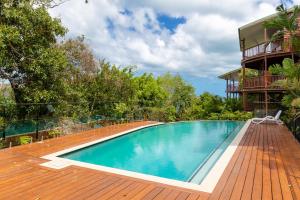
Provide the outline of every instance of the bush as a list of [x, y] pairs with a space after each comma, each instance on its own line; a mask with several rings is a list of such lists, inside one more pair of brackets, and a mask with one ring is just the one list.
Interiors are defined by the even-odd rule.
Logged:
[[237, 113], [229, 111], [224, 111], [226, 112], [221, 113], [219, 119], [222, 120], [238, 120], [239, 116], [238, 117]]
[[169, 107], [161, 108], [151, 108], [149, 112], [149, 116], [151, 120], [156, 120], [168, 122], [175, 121], [176, 119], [176, 110], [174, 106], [167, 106]]
[[220, 114], [218, 113], [211, 113], [209, 117], [206, 119], [213, 120], [219, 120], [220, 116]]
[[224, 108], [225, 106], [225, 110], [231, 111], [236, 112], [234, 111], [239, 111], [243, 109], [242, 105], [242, 101], [239, 99], [227, 98], [229, 99], [225, 99], [224, 105], [225, 104]]
[[235, 112], [237, 116], [237, 120], [240, 120], [245, 121], [252, 118], [253, 117], [253, 113], [251, 112], [243, 112], [237, 111]]
[[28, 144], [32, 142], [32, 137], [30, 136], [20, 136], [19, 139], [19, 144], [21, 144], [19, 145]]
[[1, 149], [5, 148], [5, 142], [1, 137], [0, 142], [0, 149]]
[[252, 113], [250, 112], [237, 111], [233, 112], [229, 111], [225, 111], [221, 113], [211, 113], [209, 117], [207, 118], [210, 120], [236, 120], [245, 121], [252, 118]]
[[0, 130], [2, 130], [4, 128], [5, 124], [4, 118], [2, 117], [0, 117]]
[[48, 132], [49, 136], [53, 137], [57, 137], [62, 134], [62, 131], [58, 129], [53, 129], [49, 131]]

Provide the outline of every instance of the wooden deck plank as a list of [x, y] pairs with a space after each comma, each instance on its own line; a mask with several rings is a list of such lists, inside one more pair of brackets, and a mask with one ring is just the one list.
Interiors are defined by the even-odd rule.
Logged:
[[142, 125], [148, 124], [148, 122], [136, 122], [129, 125], [120, 125], [93, 130], [49, 140], [39, 143], [30, 144], [0, 151], [0, 199], [112, 199], [116, 200], [123, 199], [137, 200], [144, 199], [171, 199], [183, 200], [228, 199], [271, 199], [275, 200], [290, 199], [300, 199], [300, 146], [289, 131], [284, 126], [272, 125], [251, 125], [246, 132], [214, 190], [211, 194], [190, 190], [123, 176], [75, 166], [68, 167], [60, 170], [49, 169], [38, 165], [45, 161], [41, 156], [97, 139]]
[[[70, 181], [66, 184], [55, 189], [55, 193], [49, 194], [47, 194], [43, 193], [43, 196], [48, 199], [66, 199], [69, 194], [70, 193], [74, 195], [79, 194], [83, 192], [82, 190], [85, 188], [89, 187], [90, 185], [95, 183], [95, 181], [98, 181], [103, 179], [108, 176], [106, 176], [101, 174], [99, 174], [92, 172], [86, 172], [81, 175], [77, 175], [74, 179]], [[57, 193], [61, 194], [58, 198], [56, 195]], [[78, 181], [80, 181], [80, 185], [78, 185]]]
[[186, 200], [190, 194], [185, 192], [181, 192], [183, 193], [180, 193], [176, 199], [177, 200]]
[[262, 195], [262, 190], [263, 182], [262, 184], [263, 170], [263, 141], [264, 135], [262, 127], [264, 125], [260, 125], [261, 127], [261, 128], [258, 146], [257, 158], [256, 162], [254, 180], [252, 190], [252, 199], [256, 200], [257, 199], [261, 199]]
[[127, 199], [129, 195], [132, 194], [134, 195], [134, 192], [137, 193], [142, 190], [142, 189], [146, 187], [144, 184], [140, 183], [136, 183], [138, 182], [131, 184], [130, 186], [124, 189], [110, 197], [110, 200], [117, 200], [126, 199], [127, 196]]
[[[248, 142], [249, 134], [246, 133], [244, 137], [242, 139], [230, 162], [226, 168], [223, 174], [217, 184], [215, 188], [209, 198], [210, 199], [214, 200], [219, 199], [220, 195], [221, 195], [223, 190], [227, 183], [228, 179], [229, 178], [234, 167], [242, 151], [242, 146]], [[247, 131], [247, 132], [251, 131], [251, 126]]]
[[130, 179], [130, 181], [126, 180], [121, 180], [119, 183], [113, 184], [110, 186], [106, 188], [100, 192], [98, 192], [93, 195], [88, 197], [87, 199], [93, 200], [102, 199], [108, 199], [116, 193], [117, 193], [123, 189], [129, 186], [132, 182]]
[[[282, 134], [282, 132], [278, 132], [275, 136], [277, 142], [279, 153], [280, 151], [281, 160], [283, 161], [283, 165], [286, 172], [288, 181], [288, 185], [291, 191], [294, 198], [295, 199], [300, 199], [300, 189], [297, 181], [293, 173], [292, 165], [293, 161], [292, 162], [292, 157], [290, 157], [291, 152], [287, 150], [287, 147], [292, 148], [293, 148], [293, 144], [290, 142], [294, 139], [290, 138], [290, 139], [287, 143], [286, 140], [286, 136], [285, 138]], [[287, 135], [286, 135], [287, 137], [289, 136]]]
[[[233, 190], [234, 192], [234, 187], [241, 176], [245, 176], [244, 175], [245, 170], [243, 170], [243, 167], [246, 168], [248, 163], [247, 160], [251, 152], [255, 137], [255, 136], [251, 130], [248, 134], [247, 143], [246, 141], [245, 145], [241, 146], [241, 151], [242, 151], [233, 169], [227, 182], [219, 199], [225, 200], [230, 199], [232, 192]], [[243, 180], [240, 181], [243, 182]]]
[[282, 200], [282, 192], [280, 184], [279, 173], [276, 163], [276, 159], [274, 149], [274, 145], [272, 141], [272, 135], [271, 131], [273, 131], [267, 125], [268, 143], [269, 147], [270, 165], [270, 174], [272, 185], [272, 196], [273, 200]]
[[126, 180], [123, 180], [117, 177], [111, 177], [109, 176], [102, 179], [96, 181], [89, 187], [82, 189], [80, 193], [78, 194], [71, 194], [65, 198], [66, 200], [69, 199], [71, 200], [75, 198], [84, 199], [86, 199], [91, 197], [94, 195], [99, 194], [103, 194], [109, 189], [113, 186], [117, 186], [123, 183]]
[[285, 170], [284, 167], [283, 161], [280, 154], [278, 145], [275, 134], [278, 134], [279, 130], [273, 130], [272, 133], [273, 137], [271, 137], [273, 146], [274, 148], [275, 159], [278, 172], [278, 176], [280, 181], [280, 185], [282, 193], [283, 198], [286, 199], [293, 199], [291, 191], [290, 191], [288, 178]]
[[263, 182], [262, 193], [262, 199], [272, 199], [272, 186], [271, 179], [270, 174], [271, 176], [270, 165], [269, 150], [268, 137], [271, 137], [268, 135], [267, 126], [268, 125], [263, 125], [263, 163], [262, 168], [263, 166], [262, 172], [263, 176], [262, 178]]
[[149, 192], [141, 199], [146, 200], [151, 200], [155, 198], [158, 194], [162, 192], [164, 188], [160, 187], [156, 187], [154, 188]]
[[128, 194], [128, 197], [126, 199], [136, 200], [140, 200], [141, 199], [147, 194], [153, 190], [156, 186], [152, 184], [150, 185], [149, 185], [145, 188], [140, 191], [133, 196], [129, 196]]
[[166, 199], [166, 198], [172, 191], [172, 189], [166, 188], [164, 189], [163, 190], [163, 191], [159, 193], [156, 197], [153, 198], [153, 200], [159, 200]]
[[179, 196], [181, 192], [179, 191], [173, 191], [165, 198], [168, 200], [174, 200]]
[[190, 194], [187, 199], [188, 200], [195, 200], [199, 199], [200, 200], [201, 198], [202, 197], [198, 194]]
[[246, 177], [245, 180], [242, 191], [241, 198], [241, 199], [250, 200], [252, 195], [252, 191], [254, 179], [256, 163], [257, 159], [257, 155], [258, 149], [259, 140], [261, 132], [259, 127], [253, 132], [255, 135], [255, 139], [252, 150], [249, 164], [245, 177]]
[[239, 172], [236, 183], [235, 184], [232, 193], [230, 197], [232, 199], [240, 199], [243, 191], [244, 183], [245, 185], [247, 171], [249, 170], [251, 158], [253, 153], [256, 154], [254, 148], [257, 143], [258, 137], [259, 133], [253, 130], [250, 134], [252, 135], [251, 142], [247, 148], [245, 157], [240, 171]]

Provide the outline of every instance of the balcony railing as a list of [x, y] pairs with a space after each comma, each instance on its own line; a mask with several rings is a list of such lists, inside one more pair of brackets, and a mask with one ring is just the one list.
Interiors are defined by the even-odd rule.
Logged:
[[232, 92], [230, 93], [237, 92], [239, 91], [239, 86], [237, 85], [229, 84], [226, 89], [226, 92]]
[[269, 42], [271, 43], [267, 43], [267, 46], [265, 50], [265, 43], [261, 44], [258, 45], [251, 48], [245, 50], [245, 57], [247, 58], [255, 56], [261, 54], [265, 53], [269, 53], [282, 52], [283, 50], [282, 46], [282, 42], [275, 42], [277, 43]]
[[266, 76], [262, 76], [247, 78], [245, 78], [244, 84], [243, 88], [246, 89], [257, 89], [268, 88], [279, 89], [283, 89], [280, 87], [272, 85], [276, 81], [285, 79], [285, 77], [280, 75], [268, 75]]

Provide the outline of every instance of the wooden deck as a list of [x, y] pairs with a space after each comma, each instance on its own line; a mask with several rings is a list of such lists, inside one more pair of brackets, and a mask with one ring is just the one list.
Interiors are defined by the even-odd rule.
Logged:
[[41, 156], [84, 143], [139, 126], [151, 123], [152, 122], [135, 122], [135, 123], [111, 126], [45, 141], [42, 143], [36, 143], [7, 149], [0, 151], [0, 199], [98, 199], [148, 199], [175, 199], [179, 200], [226, 199], [300, 199], [300, 145], [285, 127], [276, 125], [251, 125], [247, 131], [230, 162], [214, 190], [211, 194], [179, 188], [157, 183], [142, 180], [94, 170], [73, 166], [58, 170], [51, 169], [38, 165], [46, 161], [40, 158]]

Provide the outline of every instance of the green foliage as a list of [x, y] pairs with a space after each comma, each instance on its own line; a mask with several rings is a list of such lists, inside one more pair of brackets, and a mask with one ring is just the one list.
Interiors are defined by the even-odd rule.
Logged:
[[19, 139], [19, 144], [21, 144], [22, 145], [31, 143], [32, 139], [32, 137], [30, 136], [20, 136]]
[[48, 132], [49, 136], [53, 137], [57, 137], [61, 135], [62, 133], [62, 131], [58, 129], [53, 129], [49, 131]]
[[[45, 115], [56, 118], [71, 126], [74, 121], [90, 121], [92, 116], [99, 115], [109, 118], [123, 118], [127, 117], [149, 119], [165, 121], [186, 120], [216, 118], [235, 118], [231, 115], [238, 114], [239, 118], [244, 118], [237, 111], [241, 109], [239, 101], [231, 100], [224, 101], [221, 97], [207, 93], [197, 96], [193, 87], [185, 81], [181, 76], [168, 73], [157, 77], [147, 73], [139, 76], [134, 74], [135, 66], [119, 67], [103, 60], [98, 61], [94, 56], [90, 47], [86, 44], [83, 36], [57, 43], [57, 39], [65, 35], [66, 31], [59, 19], [53, 18], [48, 14], [48, 8], [54, 6], [52, 0], [16, 1], [3, 0], [5, 4], [0, 3], [0, 78], [8, 80], [11, 87], [10, 95], [0, 95], [0, 103], [5, 106], [5, 111], [1, 108], [0, 112], [4, 119], [13, 119], [6, 113], [14, 113], [19, 118], [34, 118]], [[57, 129], [49, 131], [50, 135], [56, 136], [60, 134]], [[32, 103], [46, 103], [43, 108], [38, 104], [29, 104]], [[22, 108], [19, 103], [30, 103]]]
[[0, 117], [0, 130], [4, 130], [3, 129], [5, 125], [5, 121], [3, 117]]
[[223, 103], [222, 98], [216, 95], [213, 95], [207, 92], [206, 92], [199, 96], [199, 100], [201, 103], [201, 105], [205, 113], [204, 114], [205, 116], [209, 116], [210, 113], [218, 113], [222, 111], [223, 107]]
[[91, 81], [84, 83], [86, 89], [85, 93], [86, 93], [87, 100], [90, 104], [89, 106], [90, 112], [95, 113], [104, 113], [109, 116], [114, 116], [115, 104], [118, 103], [125, 103], [128, 108], [132, 107], [135, 99], [136, 90], [135, 81], [133, 77], [133, 67], [131, 66], [123, 68], [119, 68], [106, 62], [101, 62], [99, 68], [98, 72]]
[[211, 113], [208, 119], [213, 120], [238, 120], [245, 121], [252, 118], [253, 116], [254, 115], [250, 112], [235, 111], [235, 112], [225, 110], [221, 113]]
[[166, 103], [167, 105], [175, 107], [176, 111], [176, 117], [180, 119], [181, 118], [186, 114], [188, 110], [192, 105], [193, 100], [195, 97], [195, 93], [194, 89], [191, 85], [186, 83], [179, 75], [172, 76], [169, 72], [157, 78], [157, 80], [159, 84], [164, 90], [167, 95]]
[[172, 122], [176, 120], [176, 108], [173, 106], [168, 106], [166, 107], [158, 108], [160, 107], [154, 107], [150, 109], [149, 108], [148, 116], [152, 120], [168, 122]]
[[266, 28], [278, 30], [272, 35], [271, 41], [275, 41], [282, 40], [285, 34], [287, 34], [290, 36], [288, 43], [283, 45], [289, 45], [291, 44], [294, 50], [299, 49], [300, 40], [299, 39], [297, 35], [298, 24], [297, 18], [300, 13], [300, 7], [298, 6], [294, 6], [292, 12], [291, 12], [282, 4], [276, 8], [277, 14], [278, 15], [274, 18], [265, 22], [264, 25]]
[[115, 106], [114, 111], [118, 119], [119, 118], [123, 118], [125, 113], [128, 112], [128, 106], [124, 103], [115, 103]]
[[163, 102], [167, 99], [167, 94], [159, 84], [152, 74], [143, 74], [143, 75], [134, 79], [137, 90], [136, 98], [137, 104], [141, 107], [146, 107], [144, 108], [151, 107], [159, 107], [163, 106]]
[[61, 24], [59, 20], [51, 17], [48, 12], [46, 7], [42, 6], [38, 6], [38, 3], [34, 4], [30, 1], [14, 1], [10, 4], [8, 0], [5, 4], [0, 4], [0, 34], [0, 78], [7, 79], [10, 83], [14, 92], [14, 97], [16, 102], [42, 102], [57, 101], [64, 92], [64, 85], [61, 74], [67, 63], [64, 52], [56, 47], [56, 38], [65, 34], [66, 30]]
[[5, 142], [1, 137], [0, 139], [0, 149], [6, 148], [5, 147]]
[[287, 93], [283, 99], [283, 104], [288, 107], [300, 107], [299, 101], [300, 95], [300, 63], [294, 63], [293, 59], [285, 58], [283, 61], [282, 66], [278, 64], [275, 65], [270, 67], [269, 71], [273, 74], [278, 74], [287, 77], [283, 80], [276, 81], [273, 85], [275, 86], [279, 86], [285, 88], [287, 91]]
[[224, 100], [226, 101], [224, 102], [225, 104], [224, 109], [230, 111], [238, 111], [243, 109], [242, 104], [242, 103], [241, 99], [229, 98]]

